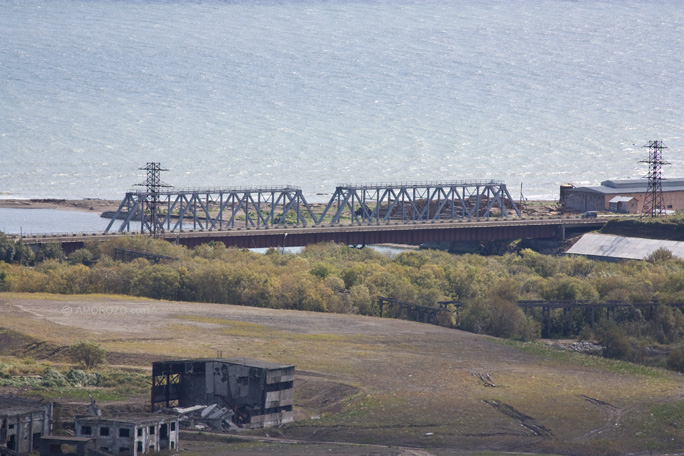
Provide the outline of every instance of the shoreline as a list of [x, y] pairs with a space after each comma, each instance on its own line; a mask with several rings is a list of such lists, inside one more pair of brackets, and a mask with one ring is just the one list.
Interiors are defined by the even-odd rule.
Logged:
[[[0, 208], [13, 209], [48, 209], [79, 212], [95, 212], [101, 214], [108, 212], [116, 212], [121, 204], [121, 200], [111, 200], [95, 198], [72, 199], [50, 198], [34, 198], [30, 199], [0, 199]], [[558, 208], [555, 201], [545, 200], [528, 200], [523, 212], [529, 215], [549, 215], [557, 212]], [[318, 205], [316, 202], [311, 205]]]
[[33, 199], [0, 199], [0, 208], [13, 209], [48, 209], [83, 212], [95, 212], [102, 213], [106, 211], [117, 211], [121, 202], [118, 200], [92, 199], [83, 198], [78, 200], [74, 199], [44, 198], [35, 198]]

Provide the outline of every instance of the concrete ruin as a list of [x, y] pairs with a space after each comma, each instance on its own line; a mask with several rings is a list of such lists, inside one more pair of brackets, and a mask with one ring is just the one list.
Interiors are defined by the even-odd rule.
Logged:
[[80, 456], [91, 456], [95, 453], [96, 447], [96, 438], [91, 438], [63, 436], [45, 436], [40, 439], [40, 456], [63, 456], [67, 455]]
[[35, 401], [12, 396], [0, 396], [0, 456], [12, 456], [39, 452], [41, 437], [50, 435], [52, 426], [52, 404], [41, 404]]
[[124, 415], [111, 418], [87, 416], [75, 418], [75, 429], [76, 437], [85, 438], [95, 438], [96, 449], [123, 456], [135, 456], [169, 450], [178, 450], [179, 422], [177, 416], [157, 414], [153, 415]]
[[202, 359], [163, 361], [153, 363], [153, 374], [151, 394], [152, 410], [159, 404], [166, 406], [190, 407], [200, 404], [216, 404], [220, 409], [227, 408], [233, 412], [232, 421], [239, 426], [245, 428], [257, 428], [275, 426], [293, 421], [294, 383], [294, 366], [272, 363], [241, 358]]

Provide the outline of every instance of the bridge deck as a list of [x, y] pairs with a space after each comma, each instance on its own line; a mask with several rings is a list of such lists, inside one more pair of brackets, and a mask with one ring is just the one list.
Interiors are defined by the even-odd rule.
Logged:
[[[353, 245], [365, 245], [391, 243], [410, 244], [418, 244], [426, 242], [477, 241], [556, 238], [562, 239], [566, 229], [583, 229], [587, 230], [601, 228], [605, 223], [605, 219], [584, 219], [576, 217], [564, 218], [537, 218], [502, 220], [491, 219], [487, 221], [440, 221], [417, 223], [380, 223], [370, 224], [301, 226], [246, 228], [237, 228], [229, 230], [194, 230], [170, 233], [162, 233], [160, 237], [191, 247], [212, 241], [222, 242], [226, 245], [245, 248], [290, 247], [303, 246], [314, 243], [331, 241]], [[56, 235], [37, 235], [21, 238], [25, 244], [40, 244], [50, 242], [60, 243], [67, 252], [81, 247], [85, 241], [102, 240], [135, 235], [120, 233], [72, 233]]]

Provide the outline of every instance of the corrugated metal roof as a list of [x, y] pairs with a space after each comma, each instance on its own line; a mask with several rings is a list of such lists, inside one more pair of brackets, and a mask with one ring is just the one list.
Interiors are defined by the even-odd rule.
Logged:
[[655, 251], [661, 248], [664, 248], [672, 252], [674, 256], [684, 259], [684, 242], [627, 237], [589, 233], [582, 236], [580, 240], [567, 251], [567, 254], [574, 255], [580, 255], [610, 259], [633, 259], [642, 260]]
[[[609, 180], [601, 182], [601, 186], [583, 187], [577, 187], [569, 190], [572, 191], [578, 191], [593, 192], [605, 194], [614, 194], [645, 193], [648, 189], [648, 179], [642, 179], [638, 180]], [[675, 179], [663, 179], [661, 181], [663, 192], [684, 191], [684, 178], [677, 178]]]
[[[608, 180], [601, 182], [601, 186], [616, 188], [629, 188], [646, 186], [647, 188], [648, 180], [646, 179], [628, 179], [624, 180]], [[684, 178], [671, 178], [673, 179], [662, 178], [661, 183], [663, 187], [676, 186], [684, 186]]]

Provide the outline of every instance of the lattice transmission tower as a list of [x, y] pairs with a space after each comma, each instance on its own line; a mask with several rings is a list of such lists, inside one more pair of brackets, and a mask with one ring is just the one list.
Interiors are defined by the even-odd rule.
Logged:
[[642, 147], [649, 148], [649, 157], [647, 161], [641, 161], [641, 163], [649, 163], [648, 180], [648, 186], [642, 210], [642, 216], [656, 217], [665, 213], [665, 208], [662, 187], [662, 165], [669, 165], [670, 163], [663, 161], [662, 154], [662, 150], [668, 148], [664, 146], [662, 141], [655, 140]]
[[146, 197], [143, 202], [141, 224], [141, 232], [145, 234], [146, 230], [152, 237], [157, 238], [164, 232], [163, 221], [163, 214], [160, 214], [161, 204], [160, 192], [163, 187], [170, 187], [170, 185], [164, 184], [161, 180], [160, 176], [162, 171], [169, 171], [166, 169], [162, 169], [159, 162], [148, 162], [145, 167], [138, 169], [147, 171], [147, 177], [146, 182], [137, 185], [146, 187]]

